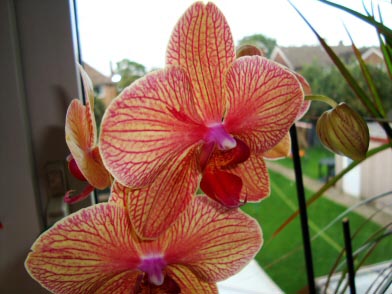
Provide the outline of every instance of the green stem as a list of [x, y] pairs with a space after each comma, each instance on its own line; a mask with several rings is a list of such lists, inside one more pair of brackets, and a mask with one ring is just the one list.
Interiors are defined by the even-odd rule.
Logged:
[[324, 102], [325, 103], [329, 105], [333, 108], [334, 108], [339, 105], [338, 104], [338, 103], [331, 98], [326, 96], [320, 95], [307, 95], [306, 97], [305, 95], [305, 100], [314, 101]]
[[[340, 173], [336, 175], [325, 184], [307, 200], [306, 204], [309, 206], [322, 196], [325, 192], [337, 182], [346, 174], [359, 164], [368, 158], [382, 151], [392, 147], [392, 142], [385, 144], [368, 151], [365, 158], [361, 160], [354, 161], [344, 169]], [[299, 209], [292, 214], [292, 215], [288, 217], [280, 227], [273, 232], [272, 238], [274, 238], [290, 223], [300, 214]]]

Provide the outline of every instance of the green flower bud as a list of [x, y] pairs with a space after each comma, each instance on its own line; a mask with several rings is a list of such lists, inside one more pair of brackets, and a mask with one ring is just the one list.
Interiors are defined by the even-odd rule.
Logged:
[[339, 105], [332, 109], [323, 113], [317, 123], [316, 130], [322, 144], [331, 151], [337, 154], [344, 155], [354, 160], [360, 160], [365, 158], [369, 145], [369, 130], [366, 123], [363, 118], [346, 104], [341, 102]]

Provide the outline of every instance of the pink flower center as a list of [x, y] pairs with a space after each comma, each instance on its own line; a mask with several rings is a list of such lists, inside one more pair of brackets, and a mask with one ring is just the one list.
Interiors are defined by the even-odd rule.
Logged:
[[143, 257], [141, 263], [138, 268], [142, 271], [146, 273], [151, 284], [158, 286], [162, 285], [164, 281], [164, 274], [163, 270], [166, 266], [166, 263], [163, 257], [164, 256], [157, 256], [151, 255], [153, 256], [147, 256]]
[[235, 139], [226, 131], [222, 123], [213, 123], [215, 124], [210, 124], [208, 127], [208, 132], [206, 133], [205, 140], [208, 143], [213, 142], [217, 145], [219, 150], [229, 150], [235, 148], [237, 144]]

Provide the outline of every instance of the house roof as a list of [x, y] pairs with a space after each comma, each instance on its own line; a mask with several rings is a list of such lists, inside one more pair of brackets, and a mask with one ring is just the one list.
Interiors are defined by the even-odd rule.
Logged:
[[106, 76], [88, 64], [86, 63], [84, 63], [84, 68], [87, 73], [89, 76], [94, 86], [97, 86], [111, 84], [114, 82], [112, 82], [110, 77]]
[[[309, 65], [316, 62], [320, 65], [329, 67], [333, 65], [333, 63], [328, 55], [325, 51], [322, 46], [317, 45], [317, 46], [286, 47], [275, 47], [271, 55], [271, 59], [281, 63], [287, 66], [292, 69], [297, 70], [301, 69], [305, 65]], [[337, 46], [331, 46], [332, 50], [345, 62], [348, 62], [355, 57], [351, 46], [345, 46], [341, 44]], [[363, 56], [368, 56], [371, 54], [381, 54], [378, 49], [374, 48], [364, 48], [359, 50], [362, 52], [365, 52]]]

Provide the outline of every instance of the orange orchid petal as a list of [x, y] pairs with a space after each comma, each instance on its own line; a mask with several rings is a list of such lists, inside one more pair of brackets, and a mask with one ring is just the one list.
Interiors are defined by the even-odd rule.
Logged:
[[163, 240], [162, 246], [167, 246], [165, 256], [165, 260], [170, 264], [181, 264], [186, 266], [190, 269], [200, 278], [205, 281], [212, 282], [216, 282], [225, 279], [241, 270], [255, 255], [260, 249], [262, 242], [262, 233], [257, 221], [247, 215], [238, 209], [229, 209], [212, 200], [207, 197], [198, 196], [188, 208], [160, 239]]
[[230, 65], [235, 59], [235, 54], [234, 45], [230, 29], [224, 16], [220, 10], [212, 3], [205, 4], [201, 2], [196, 2], [186, 11], [175, 27], [171, 37], [167, 51], [167, 63], [181, 66], [186, 70], [191, 80], [195, 92], [196, 102], [199, 111], [205, 122], [220, 122], [225, 109], [224, 75]]
[[103, 165], [98, 150], [95, 145], [94, 132], [95, 125], [90, 118], [88, 107], [83, 105], [79, 100], [74, 99], [69, 106], [66, 117], [65, 131], [67, 144], [74, 159], [80, 171], [89, 183], [93, 186], [99, 189], [104, 189], [110, 185], [110, 175]]
[[131, 189], [127, 187], [120, 184], [119, 182], [115, 181], [114, 182], [112, 185], [110, 195], [108, 202], [114, 204], [118, 205], [122, 207], [126, 207], [126, 199], [125, 199], [131, 190]]
[[[57, 223], [50, 229], [41, 235], [34, 244], [26, 260], [25, 265], [30, 275], [44, 287], [54, 293], [73, 293], [77, 294], [88, 293], [126, 293], [130, 291], [153, 290], [152, 293], [160, 293], [167, 288], [173, 289], [179, 286], [182, 293], [195, 293], [192, 289], [203, 289], [202, 293], [216, 293], [216, 287], [213, 283], [231, 276], [243, 268], [254, 256], [260, 248], [262, 241], [261, 231], [256, 221], [239, 210], [227, 209], [206, 197], [197, 197], [180, 216], [177, 221], [157, 239], [143, 241], [136, 236], [126, 210], [122, 207], [111, 203], [103, 203], [83, 209]], [[151, 277], [160, 271], [162, 275], [162, 284], [155, 284]]]
[[93, 134], [93, 130], [95, 127], [88, 115], [89, 111], [87, 107], [78, 99], [74, 99], [69, 106], [67, 111], [66, 118], [65, 133], [66, 131], [66, 139], [68, 144], [71, 144], [70, 150], [74, 157], [76, 157], [72, 152], [73, 150], [77, 156], [81, 152], [85, 152], [89, 150], [94, 147], [95, 143]]
[[264, 158], [271, 160], [274, 160], [284, 158], [289, 156], [291, 152], [291, 138], [289, 133], [287, 133], [283, 138], [276, 146], [269, 150], [263, 153]]
[[177, 265], [169, 265], [167, 269], [168, 275], [180, 286], [182, 294], [192, 294], [196, 293], [211, 294], [218, 294], [218, 289], [216, 283], [211, 283], [200, 280], [191, 270], [184, 266], [176, 264]]
[[227, 171], [241, 177], [243, 185], [241, 192], [241, 202], [258, 202], [269, 196], [270, 192], [270, 181], [267, 167], [265, 163], [263, 158], [263, 154], [259, 154], [251, 153], [249, 159], [243, 163], [238, 165], [234, 168]]
[[162, 234], [178, 217], [186, 208], [192, 199], [194, 194], [198, 187], [199, 173], [196, 163], [196, 158], [191, 150], [183, 159], [180, 158], [172, 162], [169, 170], [162, 172], [152, 184], [148, 187], [136, 190], [120, 188], [118, 184], [114, 186], [114, 192], [126, 196], [121, 196], [129, 212], [129, 216], [133, 225], [134, 229], [141, 238], [148, 239], [155, 238]]
[[308, 111], [311, 105], [311, 101], [309, 100], [304, 100], [302, 104], [299, 112], [297, 116], [296, 120], [300, 120]]
[[241, 139], [249, 146], [252, 151], [259, 152], [264, 152], [270, 149], [283, 139], [296, 118], [303, 101], [304, 97], [300, 84], [293, 74], [277, 64], [265, 58], [258, 56], [246, 56], [237, 59], [229, 70], [227, 76], [227, 85], [230, 104], [225, 122], [228, 132]]
[[87, 180], [97, 188], [100, 189], [104, 189], [110, 186], [112, 181], [112, 179], [109, 173], [105, 167], [104, 166], [100, 152], [99, 148], [100, 147], [96, 146], [90, 151], [89, 156], [89, 161], [87, 165], [88, 170], [87, 173]]
[[136, 241], [126, 211], [121, 207], [105, 203], [96, 205], [79, 211], [57, 223], [50, 229], [40, 236], [33, 245], [25, 263], [28, 272], [44, 287], [54, 293], [74, 294], [97, 293], [113, 293], [120, 294], [128, 292], [134, 287], [136, 279], [140, 272], [136, 270], [140, 259], [135, 247]]
[[96, 141], [97, 135], [97, 131], [94, 113], [94, 99], [95, 95], [92, 81], [82, 66], [79, 65], [79, 71], [82, 78], [82, 83], [85, 96], [86, 100], [86, 104], [88, 113], [88, 118], [91, 122], [92, 129], [91, 130], [91, 134], [94, 139], [94, 143]]
[[105, 165], [116, 179], [122, 184], [134, 188], [139, 188], [151, 184], [162, 170], [187, 149], [201, 140], [203, 134], [191, 100], [191, 86], [185, 72], [180, 67], [169, 67], [164, 70], [158, 70], [138, 80], [123, 92], [108, 108], [102, 121], [100, 140], [100, 149]]

